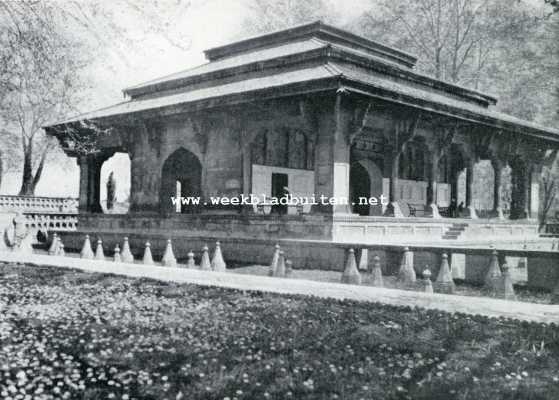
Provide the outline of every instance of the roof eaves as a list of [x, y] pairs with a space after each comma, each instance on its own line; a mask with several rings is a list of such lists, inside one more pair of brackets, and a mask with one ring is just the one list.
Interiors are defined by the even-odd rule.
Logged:
[[[510, 115], [486, 109], [480, 109], [481, 112], [476, 112], [472, 110], [464, 109], [451, 105], [432, 100], [420, 99], [408, 94], [391, 91], [399, 95], [397, 99], [390, 99], [384, 96], [376, 96], [386, 101], [397, 102], [407, 106], [416, 107], [421, 107], [414, 103], [405, 101], [406, 97], [424, 102], [436, 106], [428, 110], [428, 111], [456, 118], [468, 120], [475, 122], [488, 124], [487, 120], [492, 123], [491, 125], [499, 127], [505, 130], [516, 132], [523, 129], [531, 130], [535, 135], [541, 139], [550, 140], [559, 143], [559, 130], [538, 125], [531, 122], [519, 119]], [[345, 82], [347, 90], [371, 96], [372, 94], [351, 86], [352, 83], [360, 85], [374, 90], [387, 91], [387, 89], [353, 78], [348, 77], [344, 75], [341, 79]], [[454, 112], [449, 112], [441, 109], [441, 107], [452, 110]], [[508, 129], [501, 126], [503, 124], [508, 125]], [[463, 117], [467, 115], [470, 117]]]

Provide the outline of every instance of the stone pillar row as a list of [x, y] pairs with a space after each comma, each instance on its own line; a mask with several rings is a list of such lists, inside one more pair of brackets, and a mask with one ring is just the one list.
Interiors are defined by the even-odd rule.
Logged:
[[[194, 254], [191, 250], [188, 254], [188, 262], [182, 267], [191, 268], [197, 268], [203, 270], [211, 270], [219, 272], [226, 272], [226, 267], [219, 240], [215, 245], [213, 256], [210, 261], [208, 245], [203, 247], [200, 262], [197, 267], [194, 262]], [[80, 258], [102, 261], [108, 261], [106, 257], [102, 240], [99, 238], [97, 241], [95, 251], [93, 251], [89, 235], [85, 235], [84, 243], [80, 252]], [[122, 248], [117, 244], [114, 249], [113, 258], [109, 261], [128, 263], [135, 263], [135, 259], [131, 251], [128, 237], [124, 237]], [[172, 240], [168, 238], [163, 256], [161, 260], [162, 265], [168, 267], [180, 267], [177, 262], [172, 246]], [[64, 246], [60, 237], [55, 233], [49, 248], [49, 255], [64, 256]], [[145, 265], [155, 265], [151, 250], [151, 244], [148, 240], [145, 244], [144, 252], [140, 262]]]
[[[420, 290], [429, 293], [437, 292], [449, 294], [454, 293], [455, 287], [448, 256], [445, 252], [436, 257], [440, 262], [433, 285], [431, 281], [432, 271], [427, 264], [423, 270], [421, 279], [417, 278], [414, 266], [414, 254], [407, 246], [400, 250], [400, 261], [396, 271], [396, 281], [399, 288]], [[498, 252], [494, 250], [489, 258], [489, 262], [483, 272], [484, 291], [487, 296], [503, 298], [507, 300], [516, 300], [511, 276], [505, 263], [500, 264]], [[374, 256], [373, 268], [368, 268], [368, 251], [365, 247], [361, 252], [359, 263], [356, 262], [356, 251], [351, 248], [346, 250], [346, 260], [341, 278], [342, 283], [361, 285], [365, 279], [362, 275], [363, 271], [372, 274], [369, 285], [383, 287], [382, 272], [379, 256]]]

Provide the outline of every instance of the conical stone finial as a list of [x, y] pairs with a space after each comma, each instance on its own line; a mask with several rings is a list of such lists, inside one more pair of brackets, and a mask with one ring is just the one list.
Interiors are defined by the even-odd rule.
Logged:
[[373, 260], [372, 279], [372, 285], [376, 287], [384, 287], [381, 265], [379, 256], [375, 256]]
[[288, 277], [290, 277], [292, 274], [293, 268], [293, 264], [291, 260], [287, 260], [285, 261], [286, 269], [285, 276]]
[[202, 255], [200, 265], [200, 269], [203, 270], [211, 270], [211, 265], [208, 252], [208, 247], [206, 246], [204, 246], [202, 251]]
[[120, 252], [120, 248], [118, 244], [117, 243], [114, 250], [114, 254], [113, 261], [116, 262], [122, 262], [122, 260]]
[[426, 293], [433, 293], [433, 288], [431, 280], [431, 272], [428, 266], [425, 266], [425, 268], [422, 274], [423, 276], [423, 291]]
[[226, 270], [226, 264], [223, 258], [220, 246], [220, 241], [216, 241], [216, 246], [211, 264], [211, 269], [215, 271], [221, 272], [225, 272]]
[[410, 251], [408, 247], [405, 247], [403, 251], [402, 258], [398, 274], [397, 280], [405, 285], [409, 285], [416, 282], [416, 274], [413, 265], [413, 252]]
[[134, 262], [134, 258], [132, 254], [130, 249], [128, 237], [124, 237], [124, 240], [122, 249], [121, 254], [121, 258], [122, 262], [127, 263], [132, 263]]
[[98, 239], [95, 254], [95, 260], [97, 260], [104, 261], [105, 259], [103, 248], [102, 241], [101, 239]]
[[286, 273], [285, 256], [284, 251], [280, 250], [278, 260], [276, 271], [274, 276], [279, 277], [285, 277]]
[[500, 294], [506, 300], [516, 300], [516, 294], [515, 294], [512, 280], [509, 269], [506, 263], [502, 265], [502, 275], [500, 279], [501, 283]]
[[276, 274], [277, 267], [278, 263], [280, 250], [281, 250], [279, 244], [276, 244], [274, 250], [273, 259], [272, 257], [272, 262], [271, 262], [268, 274], [270, 276], [275, 276]]
[[165, 266], [172, 267], [176, 267], [177, 263], [172, 247], [172, 243], [171, 239], [168, 239], [167, 242], [164, 254], [162, 260], [162, 264]]
[[350, 284], [354, 284], [358, 285], [361, 284], [361, 276], [357, 268], [354, 251], [354, 249], [349, 249], [345, 268], [342, 274], [341, 281], [343, 283]]
[[436, 282], [437, 289], [441, 292], [450, 294], [454, 292], [455, 286], [450, 269], [448, 261], [448, 256], [445, 252], [442, 255], [441, 263], [437, 277]]
[[56, 232], [53, 234], [53, 238], [50, 246], [48, 252], [49, 255], [55, 255], [57, 251], [58, 241], [58, 236]]
[[87, 233], [85, 237], [84, 243], [81, 250], [80, 254], [80, 258], [85, 259], [92, 259], [94, 258], [94, 254], [91, 246], [90, 237]]
[[145, 249], [142, 261], [144, 265], [153, 265], [154, 263], [151, 251], [151, 245], [148, 240], [145, 245]]
[[498, 255], [497, 251], [493, 250], [487, 272], [485, 276], [484, 283], [484, 288], [490, 292], [495, 293], [499, 288], [499, 281], [501, 277], [501, 271], [499, 266]]
[[64, 245], [61, 239], [59, 238], [58, 237], [58, 242], [57, 254], [55, 255], [62, 257], [66, 256], [65, 255]]
[[187, 261], [186, 268], [188, 268], [192, 269], [196, 267], [195, 264], [194, 255], [195, 254], [191, 251], [190, 250], [187, 256], [188, 257]]

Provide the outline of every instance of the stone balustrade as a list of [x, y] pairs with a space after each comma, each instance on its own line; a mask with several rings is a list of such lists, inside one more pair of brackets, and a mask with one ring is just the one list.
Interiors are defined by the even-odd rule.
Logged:
[[40, 214], [24, 214], [26, 221], [26, 227], [29, 229], [38, 229], [44, 231], [77, 231], [78, 219], [76, 215], [66, 215], [60, 214], [56, 215]]
[[8, 212], [39, 213], [48, 213], [59, 214], [64, 213], [73, 214], [77, 214], [78, 210], [78, 200], [74, 198], [38, 197], [40, 196], [22, 196], [0, 195], [0, 210]]

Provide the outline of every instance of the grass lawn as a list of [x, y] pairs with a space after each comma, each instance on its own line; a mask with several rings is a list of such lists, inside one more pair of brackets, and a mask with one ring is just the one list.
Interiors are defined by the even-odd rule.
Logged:
[[0, 398], [13, 399], [364, 399], [559, 399], [559, 328], [555, 326], [485, 318], [371, 304], [183, 285], [42, 267], [0, 265]]

